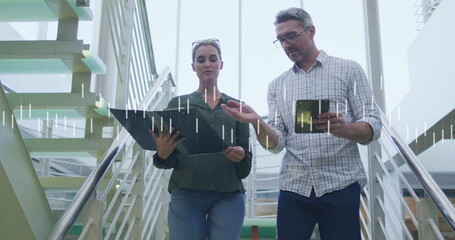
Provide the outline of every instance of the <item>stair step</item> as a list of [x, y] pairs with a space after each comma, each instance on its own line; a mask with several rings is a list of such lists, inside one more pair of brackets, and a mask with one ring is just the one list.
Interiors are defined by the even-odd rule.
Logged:
[[55, 21], [66, 18], [77, 18], [80, 20], [92, 20], [93, 14], [89, 6], [77, 6], [77, 0], [0, 0], [0, 21], [7, 22], [22, 22]]
[[85, 107], [74, 107], [71, 109], [52, 109], [43, 107], [43, 109], [29, 109], [28, 106], [23, 106], [22, 110], [18, 109], [14, 109], [13, 112], [16, 118], [20, 120], [38, 119], [58, 119], [63, 121], [64, 118], [69, 119], [87, 119], [94, 118], [92, 119], [105, 118], [108, 122], [111, 118], [111, 115], [109, 113], [107, 108], [98, 108], [94, 106]]
[[90, 111], [90, 109], [84, 108], [86, 109], [81, 108], [65, 109], [28, 109], [28, 106], [23, 106], [23, 110], [17, 109], [13, 110], [14, 116], [19, 120], [23, 120], [38, 119], [42, 120], [47, 119], [53, 120], [58, 119], [62, 124], [64, 118], [69, 119], [86, 119], [91, 117], [96, 118], [98, 117], [95, 115], [96, 111]]
[[76, 55], [81, 55], [83, 48], [83, 41], [81, 40], [66, 41], [54, 40], [48, 40], [26, 41], [20, 40], [22, 41], [0, 41], [0, 59], [45, 59], [68, 58], [72, 57]]
[[[83, 185], [87, 179], [86, 177], [39, 177], [39, 180], [42, 187], [47, 192], [59, 193], [57, 192], [69, 192], [73, 191], [77, 192]], [[104, 179], [99, 182], [98, 189], [104, 189], [108, 186], [109, 179]], [[115, 188], [108, 189], [112, 195], [116, 190]]]
[[83, 41], [79, 40], [71, 41], [47, 40], [41, 40], [39, 41], [0, 41], [0, 73], [5, 74], [43, 74], [47, 73], [56, 74], [68, 74], [74, 72], [89, 72], [97, 74], [101, 74], [105, 73], [106, 69], [105, 65], [98, 56], [94, 55], [88, 50], [83, 50]]
[[75, 138], [34, 138], [32, 139], [24, 139], [25, 144], [29, 152], [39, 152], [43, 153], [47, 152], [51, 153], [60, 152], [86, 152], [91, 154], [97, 157], [103, 154], [106, 150], [111, 144], [113, 140], [107, 138], [97, 139]]
[[31, 152], [30, 154], [31, 158], [51, 158], [68, 159], [87, 158], [91, 158], [94, 156], [93, 155], [87, 152]]
[[[80, 235], [82, 232], [84, 225], [84, 223], [82, 222], [76, 221], [69, 230], [68, 235]], [[102, 230], [102, 234], [105, 235], [109, 229], [111, 224], [111, 223], [106, 222], [103, 227]], [[114, 227], [112, 234], [115, 234], [116, 232], [116, 228]]]
[[95, 93], [13, 93], [8, 93], [7, 96], [9, 103], [12, 108], [17, 119], [36, 119], [57, 118], [62, 119], [65, 117], [69, 119], [94, 118], [100, 118], [109, 116], [107, 108], [103, 102], [103, 100], [97, 101], [97, 97]]
[[78, 93], [8, 93], [7, 96], [10, 106], [15, 109], [19, 109], [21, 105], [25, 109], [29, 109], [29, 105], [33, 109], [41, 109], [45, 108], [52, 109], [66, 109], [71, 108], [82, 107], [95, 106], [96, 100], [96, 93], [84, 93], [86, 94]]
[[245, 218], [242, 228], [241, 235], [241, 239], [252, 239], [253, 231], [253, 227], [254, 225], [257, 229], [256, 236], [260, 238], [261, 239], [275, 239], [276, 237], [276, 218], [247, 218], [246, 220]]
[[39, 180], [43, 189], [49, 190], [50, 189], [58, 189], [64, 191], [69, 190], [80, 189], [82, 185], [83, 185], [87, 178], [85, 177], [39, 177]]

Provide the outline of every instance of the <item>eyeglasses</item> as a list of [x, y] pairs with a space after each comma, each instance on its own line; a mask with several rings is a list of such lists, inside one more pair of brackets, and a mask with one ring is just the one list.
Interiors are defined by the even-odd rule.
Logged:
[[220, 47], [220, 43], [218, 39], [214, 38], [209, 38], [211, 39], [207, 39], [197, 40], [192, 43], [192, 49], [194, 50], [197, 46], [209, 44], [213, 45], [213, 44], [218, 46], [219, 49]]
[[273, 42], [276, 47], [281, 48], [282, 48], [282, 44], [286, 41], [288, 44], [292, 44], [295, 43], [296, 40], [299, 35], [304, 32], [308, 30], [308, 28], [305, 29], [299, 32], [292, 32], [287, 34], [283, 37], [276, 37], [278, 38], [274, 41]]

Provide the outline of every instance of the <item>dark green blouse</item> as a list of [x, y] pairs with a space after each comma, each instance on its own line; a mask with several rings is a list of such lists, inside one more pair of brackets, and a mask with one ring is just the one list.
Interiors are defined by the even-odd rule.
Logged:
[[174, 151], [166, 160], [160, 159], [156, 153], [152, 159], [154, 164], [157, 168], [168, 169], [173, 169], [168, 188], [169, 191], [181, 189], [193, 189], [212, 190], [222, 192], [245, 191], [241, 179], [246, 178], [250, 172], [251, 168], [251, 164], [252, 154], [249, 150], [249, 124], [237, 122], [229, 116], [225, 114], [221, 107], [222, 103], [227, 104], [227, 100], [236, 100], [223, 93], [219, 103], [213, 110], [207, 105], [199, 92], [193, 92], [193, 93], [176, 97], [169, 102], [167, 108], [177, 108], [180, 102], [180, 108], [186, 108], [189, 100], [189, 106], [197, 109], [203, 114], [207, 121], [214, 129], [219, 130], [223, 123], [230, 122], [236, 126], [236, 138], [237, 146], [241, 146], [245, 152], [245, 158], [240, 162], [236, 163], [231, 161], [221, 153], [210, 153], [194, 155], [184, 155]]

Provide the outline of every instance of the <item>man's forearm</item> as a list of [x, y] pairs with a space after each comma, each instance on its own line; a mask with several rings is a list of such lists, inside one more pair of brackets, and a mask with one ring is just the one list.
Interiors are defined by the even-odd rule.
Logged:
[[349, 123], [349, 133], [347, 137], [345, 138], [347, 138], [358, 143], [365, 143], [370, 142], [373, 136], [373, 132], [371, 127], [368, 123], [360, 121], [361, 122], [355, 122]]
[[258, 120], [252, 123], [253, 126], [255, 130], [258, 142], [265, 148], [267, 149], [271, 148], [275, 148], [278, 144], [278, 137], [275, 131], [265, 122], [260, 118], [258, 118]]

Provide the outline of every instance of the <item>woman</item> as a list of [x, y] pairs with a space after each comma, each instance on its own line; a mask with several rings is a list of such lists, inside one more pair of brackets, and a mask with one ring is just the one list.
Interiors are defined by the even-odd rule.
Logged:
[[193, 93], [173, 98], [168, 104], [168, 108], [185, 108], [188, 101], [190, 107], [198, 109], [207, 120], [211, 126], [219, 130], [222, 124], [228, 123], [235, 127], [236, 135], [236, 146], [230, 147], [222, 152], [193, 155], [183, 155], [174, 150], [178, 144], [186, 139], [178, 137], [180, 131], [151, 133], [157, 145], [157, 151], [154, 156], [154, 165], [159, 168], [168, 169], [173, 168], [168, 189], [171, 194], [168, 216], [169, 231], [171, 240], [235, 240], [239, 239], [245, 211], [244, 195], [245, 189], [240, 179], [247, 177], [251, 169], [251, 162], [252, 154], [248, 151], [249, 135], [249, 129], [248, 124], [236, 122], [222, 111], [221, 105], [234, 98], [220, 92], [217, 86], [217, 79], [220, 71], [223, 67], [219, 42], [215, 39], [208, 39], [193, 42], [192, 67], [199, 79], [199, 88]]

